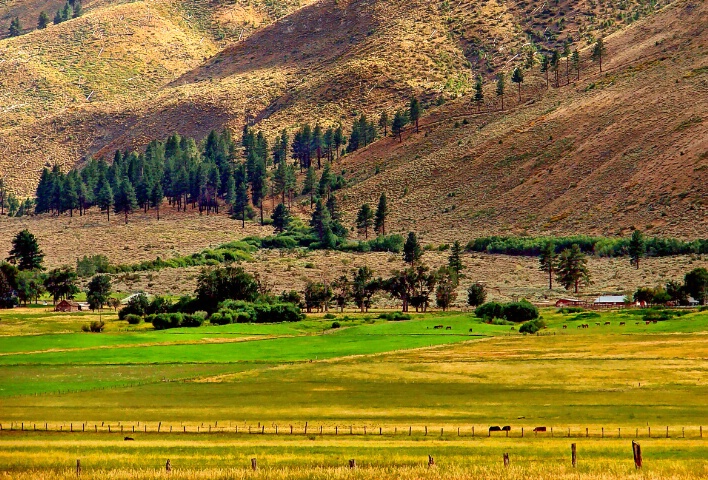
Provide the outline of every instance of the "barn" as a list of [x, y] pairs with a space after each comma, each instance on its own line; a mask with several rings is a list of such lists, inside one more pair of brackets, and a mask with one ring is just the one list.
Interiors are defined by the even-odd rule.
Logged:
[[562, 298], [556, 301], [555, 306], [559, 308], [566, 307], [581, 307], [585, 305], [585, 302], [582, 300], [574, 298]]
[[75, 301], [71, 300], [61, 300], [55, 307], [55, 311], [60, 312], [76, 312], [81, 311], [81, 307], [79, 303]]

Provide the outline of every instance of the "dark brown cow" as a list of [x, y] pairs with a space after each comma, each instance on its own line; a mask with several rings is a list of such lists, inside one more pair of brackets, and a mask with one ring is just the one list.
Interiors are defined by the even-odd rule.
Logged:
[[434, 326], [434, 329], [442, 329], [443, 327], [443, 325], [438, 325]]
[[625, 326], [625, 322], [620, 322], [619, 326], [620, 325], [621, 326]]
[[451, 326], [447, 326], [446, 329], [446, 330], [450, 330], [453, 328]]
[[490, 426], [489, 429], [489, 433], [494, 432], [498, 432], [502, 431], [501, 427], [497, 426]]
[[546, 432], [547, 430], [545, 426], [540, 426], [542, 427], [535, 427], [533, 431], [536, 433], [541, 432]]
[[608, 321], [609, 322], [605, 322], [604, 325], [607, 326], [612, 324]]
[[511, 427], [509, 426], [506, 426], [502, 427], [501, 431], [503, 431], [507, 432], [511, 430]]
[[563, 325], [563, 329], [567, 329], [567, 325]]
[[125, 437], [124, 440], [125, 441], [134, 441], [134, 438], [129, 437]]

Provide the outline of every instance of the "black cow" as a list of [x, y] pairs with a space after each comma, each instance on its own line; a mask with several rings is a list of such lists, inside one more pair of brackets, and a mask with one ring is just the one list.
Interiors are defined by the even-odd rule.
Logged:
[[511, 427], [509, 426], [505, 426], [500, 430], [507, 432], [511, 430]]
[[125, 436], [124, 441], [134, 441], [134, 438], [130, 437], [126, 437]]
[[546, 432], [547, 430], [545, 426], [541, 426], [543, 427], [535, 427], [533, 431], [536, 433], [541, 432]]

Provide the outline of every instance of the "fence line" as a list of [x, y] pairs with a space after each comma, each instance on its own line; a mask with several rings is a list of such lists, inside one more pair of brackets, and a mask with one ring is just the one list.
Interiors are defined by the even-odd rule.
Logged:
[[447, 438], [597, 438], [605, 439], [638, 438], [668, 438], [681, 439], [686, 438], [703, 439], [703, 425], [654, 427], [653, 432], [651, 426], [605, 428], [607, 427], [529, 426], [510, 427], [470, 425], [461, 426], [445, 424], [441, 425], [379, 425], [348, 423], [310, 425], [310, 422], [303, 422], [267, 425], [258, 421], [257, 425], [221, 421], [194, 423], [180, 422], [178, 426], [165, 422], [63, 422], [59, 423], [41, 422], [11, 422], [0, 423], [0, 432], [16, 431], [25, 432], [107, 433], [194, 434], [215, 434], [297, 436], [379, 436]]

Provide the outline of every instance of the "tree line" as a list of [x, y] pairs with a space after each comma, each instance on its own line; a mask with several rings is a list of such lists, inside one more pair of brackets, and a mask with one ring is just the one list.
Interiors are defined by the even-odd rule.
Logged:
[[[80, 17], [83, 13], [82, 5], [80, 0], [67, 0], [63, 7], [57, 10], [52, 22], [56, 25], [66, 21]], [[24, 29], [18, 16], [12, 18], [8, 29], [10, 37], [16, 37], [21, 35], [24, 33]], [[37, 29], [41, 30], [46, 28], [50, 23], [50, 18], [46, 11], [42, 10], [39, 15], [37, 21]]]

